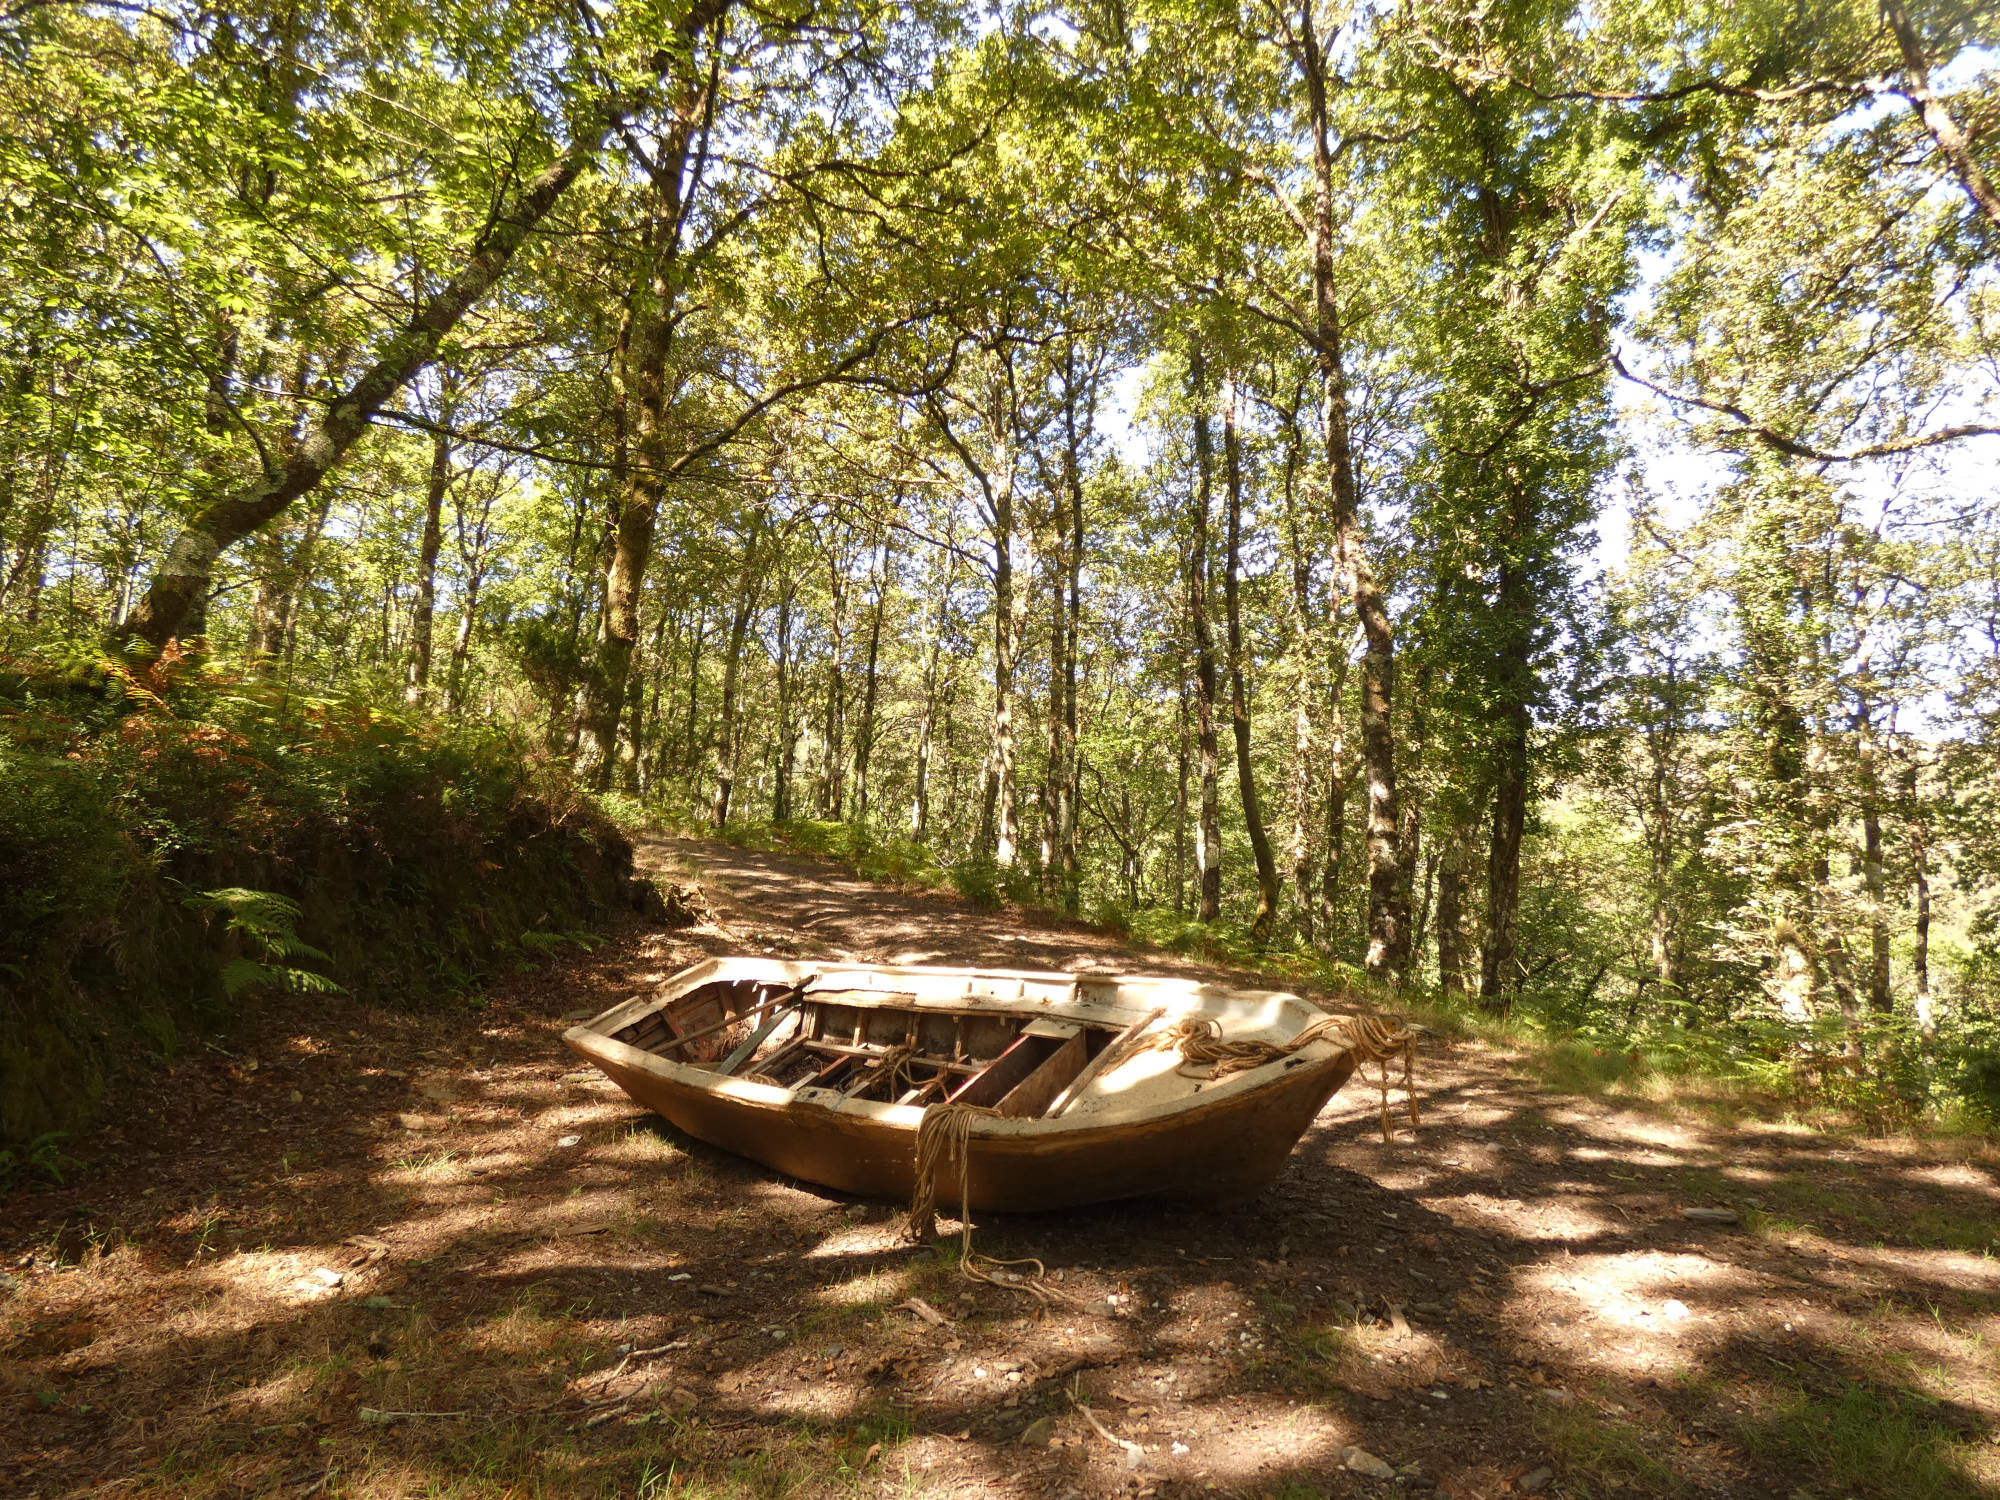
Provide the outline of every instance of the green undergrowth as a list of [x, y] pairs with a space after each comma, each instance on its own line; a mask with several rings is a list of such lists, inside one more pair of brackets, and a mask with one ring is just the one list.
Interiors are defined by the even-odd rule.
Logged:
[[472, 996], [490, 974], [533, 963], [635, 894], [629, 842], [554, 767], [536, 762], [511, 736], [485, 727], [454, 727], [361, 698], [303, 698], [253, 674], [179, 662], [137, 677], [114, 661], [0, 660], [0, 1144], [17, 1145], [84, 1122], [120, 1064], [175, 1054], [193, 1037], [227, 1029], [270, 994], [344, 991], [362, 999], [410, 1006]]
[[1848, 1384], [1835, 1395], [1798, 1389], [1781, 1393], [1765, 1411], [1739, 1419], [1736, 1437], [1746, 1452], [1786, 1473], [1812, 1476], [1834, 1493], [1878, 1500], [1977, 1500], [1994, 1492], [1980, 1471], [1986, 1465], [1978, 1438], [1952, 1429], [1934, 1406], [1911, 1393]]

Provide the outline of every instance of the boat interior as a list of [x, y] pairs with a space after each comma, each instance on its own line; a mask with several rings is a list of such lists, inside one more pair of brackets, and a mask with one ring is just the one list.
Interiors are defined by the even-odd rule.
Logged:
[[847, 988], [838, 977], [792, 983], [771, 979], [720, 978], [663, 1001], [609, 1034], [616, 1040], [669, 1061], [802, 1093], [904, 1105], [961, 1102], [993, 1108], [1008, 1118], [1054, 1118], [1070, 1106], [1104, 1064], [1123, 1053], [1160, 1011], [1121, 1027], [1065, 1017], [966, 1004], [946, 1009], [933, 998], [882, 988]]

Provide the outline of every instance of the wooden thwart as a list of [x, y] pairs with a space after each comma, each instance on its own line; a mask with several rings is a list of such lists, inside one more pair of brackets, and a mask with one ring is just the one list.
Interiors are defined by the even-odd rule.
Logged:
[[1138, 1037], [1166, 1014], [1167, 1007], [1160, 1005], [1129, 1026], [1109, 1043], [1056, 1100], [1048, 1107], [1046, 1118], [1058, 1118], [1067, 1110], [1098, 1075], [1133, 1051]]

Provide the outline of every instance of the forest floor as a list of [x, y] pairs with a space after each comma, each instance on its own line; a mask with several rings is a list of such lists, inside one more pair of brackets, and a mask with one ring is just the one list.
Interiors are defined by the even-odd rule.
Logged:
[[[718, 920], [684, 932], [619, 927], [599, 947], [497, 984], [481, 1009], [406, 1014], [321, 998], [293, 1003], [136, 1090], [114, 1120], [70, 1148], [90, 1164], [66, 1187], [0, 1199], [0, 1494], [29, 1496], [783, 1495], [1256, 1496], [2000, 1496], [2000, 1155], [1978, 1142], [1811, 1132], [1772, 1111], [1555, 1091], [1516, 1053], [1483, 1041], [1442, 1045], [1420, 1058], [1423, 1125], [1382, 1143], [1377, 1090], [1356, 1079], [1314, 1122], [1278, 1185], [1245, 1210], [1136, 1205], [980, 1222], [981, 1251], [1044, 1260], [1060, 1303], [963, 1281], [949, 1253], [904, 1244], [897, 1205], [856, 1202], [784, 1179], [667, 1128], [561, 1049], [563, 1017], [606, 1007], [708, 953], [749, 951], [890, 961], [1213, 973], [1096, 933], [865, 884], [820, 861], [654, 838], [646, 860], [703, 881]], [[1736, 1209], [1737, 1225], [1690, 1222], [1689, 1207]]]

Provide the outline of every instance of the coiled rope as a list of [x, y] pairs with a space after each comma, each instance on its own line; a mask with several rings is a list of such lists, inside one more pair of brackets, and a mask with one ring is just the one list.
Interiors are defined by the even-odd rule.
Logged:
[[1315, 1042], [1326, 1041], [1342, 1047], [1356, 1058], [1357, 1066], [1373, 1060], [1381, 1065], [1381, 1127], [1385, 1143], [1393, 1139], [1389, 1102], [1391, 1057], [1402, 1054], [1407, 1105], [1413, 1129], [1421, 1124], [1414, 1082], [1415, 1031], [1399, 1017], [1391, 1022], [1375, 1016], [1326, 1016], [1310, 1023], [1283, 1045], [1255, 1039], [1223, 1041], [1220, 1023], [1212, 1018], [1190, 1017], [1178, 1021], [1154, 1038], [1150, 1045], [1157, 1050], [1178, 1050], [1182, 1060], [1177, 1071], [1187, 1076], [1218, 1080], [1293, 1055]]
[[[910, 1238], [921, 1244], [937, 1236], [938, 1171], [947, 1164], [956, 1164], [961, 1180], [959, 1270], [967, 1279], [1025, 1293], [1049, 1303], [1067, 1300], [1046, 1283], [1046, 1267], [1035, 1257], [1005, 1260], [973, 1253], [969, 1201], [969, 1131], [976, 1120], [1000, 1118], [997, 1109], [963, 1103], [941, 1103], [927, 1107], [918, 1128], [914, 1192], [906, 1229]], [[1008, 1272], [1007, 1267], [1032, 1267], [1027, 1273]]]

